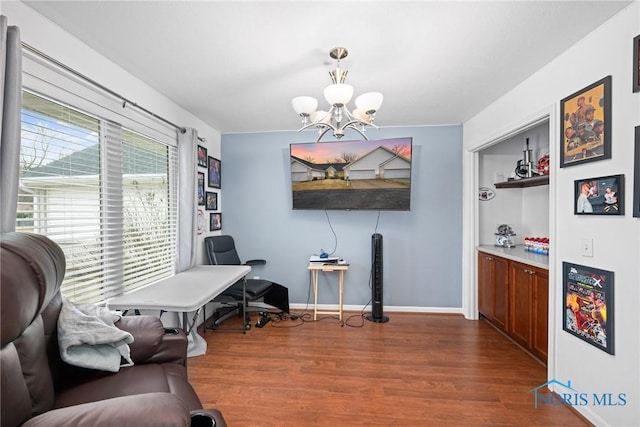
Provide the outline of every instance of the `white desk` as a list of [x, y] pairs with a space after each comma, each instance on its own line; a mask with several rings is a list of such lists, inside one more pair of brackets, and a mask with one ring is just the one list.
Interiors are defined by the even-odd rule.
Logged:
[[[338, 314], [342, 322], [343, 306], [344, 272], [348, 270], [349, 264], [327, 264], [312, 262], [308, 265], [308, 269], [311, 273], [314, 293], [314, 320], [317, 320], [317, 314]], [[339, 272], [339, 311], [322, 311], [318, 310], [318, 274], [320, 271], [327, 272]]]
[[197, 311], [227, 288], [246, 276], [251, 270], [250, 266], [205, 265], [195, 267], [132, 292], [113, 298], [106, 303], [110, 309], [120, 310], [135, 309], [160, 310], [182, 313], [182, 324], [185, 331], [190, 338], [188, 356], [194, 356], [202, 354], [206, 351], [206, 341], [196, 333], [196, 327], [189, 329], [188, 313]]

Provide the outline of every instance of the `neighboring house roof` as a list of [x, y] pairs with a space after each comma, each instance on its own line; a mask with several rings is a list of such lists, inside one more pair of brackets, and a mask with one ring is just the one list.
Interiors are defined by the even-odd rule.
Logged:
[[403, 167], [408, 167], [409, 163], [410, 164], [409, 160], [404, 157], [400, 155], [395, 155], [397, 156], [392, 157], [381, 163], [381, 166], [385, 166], [389, 165], [393, 163], [397, 163]]
[[345, 166], [345, 168], [350, 168], [354, 165], [364, 160], [371, 155], [376, 152], [381, 150], [386, 152], [390, 157], [385, 161], [380, 163], [381, 166], [393, 160], [397, 159], [401, 159], [409, 163], [409, 160], [393, 151], [383, 146], [379, 146], [371, 151]]
[[291, 160], [296, 162], [300, 163], [306, 167], [313, 168], [315, 168], [316, 165], [313, 163], [300, 158], [295, 156], [291, 156]]
[[325, 167], [325, 170], [333, 169], [338, 172], [343, 170], [343, 168], [348, 164], [346, 163], [328, 163], [326, 164], [320, 165]]
[[342, 170], [348, 164], [344, 163], [326, 163], [318, 164], [304, 160], [295, 156], [291, 156], [292, 161], [296, 161], [300, 163], [309, 168], [318, 170], [322, 171], [326, 171], [332, 168], [338, 172]]
[[[95, 144], [82, 150], [73, 153], [39, 167], [34, 168], [24, 172], [23, 177], [60, 176], [99, 175], [99, 162], [95, 162], [99, 158], [99, 145]], [[144, 174], [166, 174], [167, 166], [165, 162], [150, 162], [148, 152], [142, 148], [126, 143], [123, 147], [123, 175]]]

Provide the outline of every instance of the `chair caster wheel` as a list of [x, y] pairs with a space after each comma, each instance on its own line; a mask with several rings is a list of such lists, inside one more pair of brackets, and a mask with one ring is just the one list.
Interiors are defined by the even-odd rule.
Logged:
[[251, 325], [250, 323], [246, 323], [244, 327], [245, 330], [250, 330], [252, 326]]

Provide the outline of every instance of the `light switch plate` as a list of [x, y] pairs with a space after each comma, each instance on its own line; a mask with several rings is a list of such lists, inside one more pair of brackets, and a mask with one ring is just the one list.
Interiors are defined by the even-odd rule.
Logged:
[[581, 252], [582, 256], [587, 257], [593, 257], [593, 238], [589, 237], [583, 237], [581, 241]]

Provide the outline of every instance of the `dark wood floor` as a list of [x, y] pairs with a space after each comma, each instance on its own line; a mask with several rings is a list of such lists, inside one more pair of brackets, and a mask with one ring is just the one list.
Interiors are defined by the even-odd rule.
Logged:
[[[547, 381], [544, 367], [483, 321], [470, 321], [456, 315], [397, 313], [386, 313], [391, 321], [382, 325], [365, 321], [358, 315], [349, 319], [348, 324], [362, 327], [341, 326], [336, 318], [327, 318], [314, 323], [288, 320], [268, 323], [264, 328], [252, 328], [245, 336], [239, 331], [207, 331], [205, 335], [208, 346], [206, 355], [189, 359], [189, 377], [205, 407], [217, 408], [222, 411], [230, 427], [277, 426], [474, 426], [484, 425], [505, 426], [541, 425], [548, 426], [579, 426], [590, 425], [566, 407], [541, 405], [535, 410], [532, 389]], [[233, 325], [235, 320], [224, 322], [224, 328]]]

